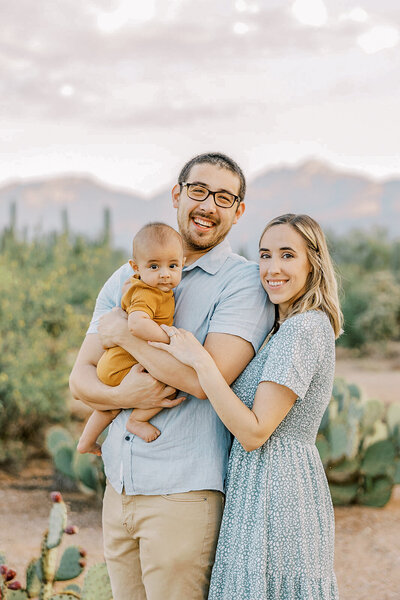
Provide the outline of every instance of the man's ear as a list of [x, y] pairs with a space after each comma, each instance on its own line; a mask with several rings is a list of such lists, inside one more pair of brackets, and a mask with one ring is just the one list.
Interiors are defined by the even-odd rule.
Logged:
[[135, 261], [131, 259], [130, 258], [129, 263], [132, 269], [136, 272], [138, 272], [139, 268], [137, 264], [134, 262]]
[[238, 207], [234, 217], [233, 224], [236, 224], [239, 219], [243, 214], [245, 210], [245, 203], [243, 202], [241, 202]]
[[178, 208], [179, 200], [181, 189], [179, 184], [176, 184], [173, 188], [171, 193], [172, 197], [172, 201], [173, 205], [174, 208]]

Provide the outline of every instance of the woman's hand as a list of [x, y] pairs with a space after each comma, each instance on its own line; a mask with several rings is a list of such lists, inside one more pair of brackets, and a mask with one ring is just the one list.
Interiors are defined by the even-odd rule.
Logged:
[[170, 339], [168, 344], [160, 342], [147, 342], [152, 346], [166, 351], [169, 353], [182, 363], [195, 369], [200, 364], [210, 362], [214, 362], [209, 354], [191, 332], [171, 326], [161, 325], [161, 328], [166, 332]]

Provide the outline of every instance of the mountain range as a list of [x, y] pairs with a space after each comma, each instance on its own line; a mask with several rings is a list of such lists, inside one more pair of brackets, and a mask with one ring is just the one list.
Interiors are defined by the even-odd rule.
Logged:
[[[246, 212], [230, 234], [231, 244], [236, 251], [242, 251], [254, 258], [256, 254], [259, 235], [270, 218], [287, 212], [306, 213], [318, 220], [324, 228], [340, 233], [353, 228], [366, 229], [377, 226], [386, 228], [392, 236], [400, 237], [400, 178], [376, 181], [363, 175], [343, 171], [316, 160], [309, 160], [296, 167], [281, 167], [267, 170], [249, 181], [246, 197]], [[61, 213], [67, 213], [70, 230], [94, 237], [102, 230], [105, 209], [110, 209], [114, 245], [129, 250], [133, 236], [140, 226], [149, 221], [160, 220], [176, 226], [175, 213], [170, 200], [170, 187], [148, 198], [133, 192], [112, 187], [88, 176], [72, 175], [12, 182], [0, 187], [0, 230], [10, 222], [10, 205], [15, 202], [17, 209], [17, 229], [26, 231], [29, 235], [61, 229], [62, 220]]]

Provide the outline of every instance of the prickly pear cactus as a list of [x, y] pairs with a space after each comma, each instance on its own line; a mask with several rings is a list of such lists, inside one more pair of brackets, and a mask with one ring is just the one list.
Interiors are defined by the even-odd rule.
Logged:
[[1, 562], [0, 567], [0, 600], [27, 600], [28, 596], [25, 589], [23, 589], [21, 583], [16, 578], [17, 573], [14, 569], [10, 568], [6, 565], [6, 557], [4, 552], [0, 552], [0, 558]]
[[110, 582], [107, 570], [105, 563], [100, 563], [91, 567], [86, 574], [82, 591], [81, 600], [112, 600], [112, 594]]
[[59, 444], [54, 451], [53, 456], [54, 464], [57, 470], [64, 475], [71, 479], [75, 479], [75, 473], [73, 468], [74, 448], [66, 444]]
[[[57, 498], [54, 502], [50, 513], [48, 535], [47, 533], [46, 543], [48, 550], [59, 546], [67, 521], [67, 510], [64, 502], [55, 495], [54, 497]], [[59, 496], [61, 497], [61, 493]]]
[[380, 400], [365, 400], [357, 386], [349, 385], [342, 379], [337, 379], [334, 384], [332, 400], [322, 419], [316, 442], [327, 476], [334, 504], [348, 504], [353, 502], [373, 506], [383, 506], [390, 498], [392, 488], [395, 483], [400, 483], [400, 404], [392, 403], [387, 410]]
[[67, 585], [63, 590], [63, 592], [68, 592], [75, 593], [80, 599], [81, 594], [81, 590], [80, 586], [74, 583]]
[[60, 592], [60, 593], [53, 595], [50, 600], [75, 600], [80, 597], [79, 595], [69, 592]]
[[82, 455], [76, 451], [76, 443], [69, 432], [65, 429], [59, 426], [55, 426], [49, 430], [46, 439], [47, 448], [53, 459], [56, 470], [60, 473], [76, 483], [81, 491], [91, 495], [96, 494], [100, 497], [104, 490], [105, 480], [102, 462], [99, 458], [92, 455], [86, 454]]
[[98, 458], [90, 454], [81, 454], [76, 451], [73, 461], [73, 469], [78, 482], [79, 488], [84, 492], [89, 494], [100, 493], [102, 489], [102, 479], [101, 472], [99, 469], [99, 463]]
[[34, 598], [39, 596], [41, 584], [41, 580], [39, 579], [38, 572], [39, 563], [38, 559], [32, 559], [28, 565], [26, 571], [26, 587], [27, 593], [29, 598]]
[[68, 430], [63, 427], [59, 426], [53, 426], [47, 431], [46, 438], [46, 446], [49, 453], [53, 455], [57, 448], [61, 445], [74, 446], [74, 441], [71, 435]]
[[7, 597], [6, 595], [7, 600], [27, 600], [28, 598], [28, 594], [27, 596], [26, 590], [21, 589], [19, 590], [15, 590], [9, 589], [7, 592]]
[[87, 573], [82, 592], [79, 586], [74, 583], [65, 586], [64, 590], [55, 592], [53, 588], [54, 581], [65, 581], [79, 576], [86, 565], [85, 557], [87, 552], [76, 546], [71, 546], [65, 549], [58, 566], [58, 549], [64, 533], [71, 535], [77, 533], [77, 527], [73, 526], [65, 527], [67, 520], [67, 509], [59, 492], [52, 492], [51, 497], [53, 504], [49, 519], [49, 528], [44, 534], [42, 541], [40, 558], [31, 560], [26, 570], [26, 589], [15, 579], [16, 572], [6, 566], [6, 555], [0, 551], [0, 600], [28, 600], [28, 598], [39, 598], [39, 600], [74, 600], [78, 599], [95, 600], [112, 600], [112, 596], [109, 578], [105, 564], [94, 565]]
[[63, 581], [73, 579], [79, 576], [83, 570], [85, 565], [84, 561], [82, 560], [83, 556], [81, 549], [76, 546], [71, 546], [65, 549], [63, 554], [57, 571], [55, 577], [55, 581]]

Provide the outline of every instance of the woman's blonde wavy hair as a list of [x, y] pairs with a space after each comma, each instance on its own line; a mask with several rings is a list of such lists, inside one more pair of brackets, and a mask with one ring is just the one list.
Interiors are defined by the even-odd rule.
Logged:
[[[343, 317], [340, 307], [338, 295], [338, 285], [337, 280], [324, 233], [318, 223], [308, 215], [296, 214], [285, 214], [271, 220], [266, 226], [260, 238], [260, 242], [266, 231], [275, 226], [285, 224], [289, 225], [302, 236], [306, 243], [307, 254], [311, 267], [307, 280], [305, 293], [293, 303], [284, 319], [309, 310], [321, 310], [327, 314], [337, 339], [342, 332]], [[280, 325], [278, 321], [274, 328], [275, 332]]]

